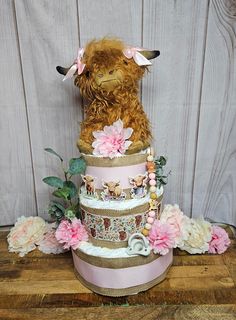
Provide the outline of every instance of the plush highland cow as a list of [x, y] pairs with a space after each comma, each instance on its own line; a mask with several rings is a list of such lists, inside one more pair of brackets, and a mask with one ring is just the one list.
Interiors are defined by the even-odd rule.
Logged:
[[104, 38], [98, 41], [91, 41], [84, 49], [80, 49], [78, 57], [73, 65], [69, 68], [57, 67], [58, 72], [65, 75], [67, 78], [75, 76], [74, 84], [80, 88], [81, 95], [91, 103], [85, 109], [85, 119], [81, 124], [81, 130], [80, 137], [77, 143], [79, 150], [84, 153], [92, 153], [93, 149], [92, 144], [94, 140], [93, 131], [103, 130], [104, 126], [111, 125], [121, 118], [124, 128], [132, 128], [133, 132], [130, 138], [132, 142], [126, 153], [135, 153], [149, 146], [151, 138], [150, 124], [139, 100], [138, 95], [138, 82], [142, 77], [150, 64], [149, 60], [159, 56], [159, 51], [150, 51], [141, 49], [126, 47], [120, 40]]

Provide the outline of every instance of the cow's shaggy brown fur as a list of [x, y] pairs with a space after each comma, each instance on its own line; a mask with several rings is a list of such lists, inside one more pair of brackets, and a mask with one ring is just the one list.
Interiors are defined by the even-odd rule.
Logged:
[[151, 137], [150, 124], [139, 100], [138, 95], [138, 82], [143, 76], [148, 67], [142, 66], [138, 66], [133, 59], [127, 59], [122, 52], [125, 46], [120, 40], [106, 38], [98, 41], [91, 41], [85, 48], [85, 52], [82, 61], [86, 66], [82, 74], [76, 76], [74, 83], [80, 88], [81, 94], [84, 97], [90, 102], [85, 108], [85, 119], [81, 124], [81, 130], [80, 137], [77, 144], [81, 152], [88, 153], [92, 153], [93, 131], [103, 130], [104, 126], [112, 124], [119, 119], [123, 120], [124, 128], [130, 127], [134, 129], [130, 140], [133, 142], [126, 153], [135, 153], [146, 147], [150, 144]]

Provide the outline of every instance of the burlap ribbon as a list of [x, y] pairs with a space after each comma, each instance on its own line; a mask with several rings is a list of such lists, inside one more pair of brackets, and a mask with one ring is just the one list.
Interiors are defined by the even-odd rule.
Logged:
[[153, 253], [153, 252], [148, 256], [132, 256], [124, 258], [107, 258], [95, 256], [92, 256], [81, 251], [82, 250], [76, 249], [78, 250], [74, 250], [74, 253], [80, 258], [84, 261], [95, 266], [99, 267], [115, 269], [126, 268], [137, 266], [144, 265], [153, 261], [159, 258], [161, 256]]
[[128, 155], [111, 159], [109, 158], [97, 157], [83, 154], [82, 157], [85, 159], [87, 166], [104, 167], [116, 167], [129, 166], [138, 164], [142, 163], [146, 163], [147, 154], [138, 154]]
[[128, 246], [128, 241], [120, 241], [122, 240], [115, 242], [116, 241], [102, 240], [94, 238], [91, 236], [89, 236], [89, 242], [90, 242], [95, 246], [103, 247], [107, 248], [112, 249], [124, 248]]
[[[108, 209], [98, 208], [94, 208], [88, 207], [82, 204], [83, 203], [80, 204], [81, 208], [81, 209], [85, 210], [85, 211], [95, 215], [107, 216], [116, 217], [120, 217], [128, 215], [137, 214], [146, 212], [149, 208], [149, 204], [147, 201], [147, 203], [137, 206], [136, 207], [122, 210]], [[162, 195], [158, 197], [157, 201], [157, 205], [159, 205], [161, 202], [163, 198], [163, 195]]]
[[123, 210], [107, 209], [93, 208], [85, 206], [82, 204], [80, 205], [82, 210], [86, 210], [85, 211], [95, 215], [103, 216], [116, 217], [120, 217], [128, 215], [132, 215], [146, 212], [149, 208], [149, 204], [148, 202], [142, 205], [132, 208]]

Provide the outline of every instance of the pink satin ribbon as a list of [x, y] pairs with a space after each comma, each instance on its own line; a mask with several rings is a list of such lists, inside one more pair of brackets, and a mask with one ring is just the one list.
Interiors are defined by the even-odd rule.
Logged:
[[[123, 50], [123, 54], [124, 54], [126, 58], [130, 59], [133, 58], [137, 65], [142, 66], [147, 65], [151, 65], [151, 62], [138, 51], [142, 51], [146, 50], [141, 48], [135, 47], [127, 47], [127, 48]], [[85, 64], [81, 61], [83, 57], [84, 52], [84, 48], [79, 48], [78, 53], [78, 55], [74, 63], [70, 68], [63, 79], [64, 82], [67, 79], [72, 78], [76, 72], [77, 70], [78, 75], [81, 75], [85, 67]]]
[[74, 63], [70, 68], [63, 79], [63, 81], [65, 80], [73, 77], [76, 71], [77, 71], [78, 75], [82, 74], [83, 71], [85, 67], [85, 63], [84, 65], [81, 60], [82, 60], [84, 52], [84, 48], [79, 48], [78, 53], [78, 55]]
[[139, 51], [143, 51], [146, 50], [141, 48], [135, 47], [127, 47], [127, 48], [123, 50], [123, 54], [124, 54], [126, 58], [130, 59], [133, 58], [137, 65], [138, 64], [139, 66], [150, 65], [151, 65], [151, 62], [140, 53]]
[[114, 269], [98, 267], [84, 261], [75, 254], [72, 249], [74, 265], [79, 274], [88, 282], [99, 287], [117, 289], [122, 289], [134, 286], [141, 285], [153, 280], [163, 274], [172, 262], [173, 258], [173, 252], [171, 249], [166, 255], [162, 256], [148, 264], [137, 266], [119, 269]]

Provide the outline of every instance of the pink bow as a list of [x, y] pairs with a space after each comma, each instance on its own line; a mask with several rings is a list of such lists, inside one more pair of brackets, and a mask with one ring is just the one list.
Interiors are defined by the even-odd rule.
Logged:
[[150, 65], [151, 65], [151, 62], [140, 53], [139, 51], [143, 51], [146, 49], [135, 47], [127, 47], [127, 48], [123, 50], [123, 54], [124, 54], [126, 58], [130, 59], [133, 58], [137, 65], [138, 64], [139, 66]]
[[83, 57], [84, 52], [84, 48], [79, 48], [78, 53], [77, 59], [75, 60], [73, 65], [70, 68], [63, 79], [63, 81], [67, 79], [72, 78], [76, 71], [77, 71], [78, 75], [82, 74], [83, 71], [85, 67], [85, 63], [84, 65], [81, 60]]

